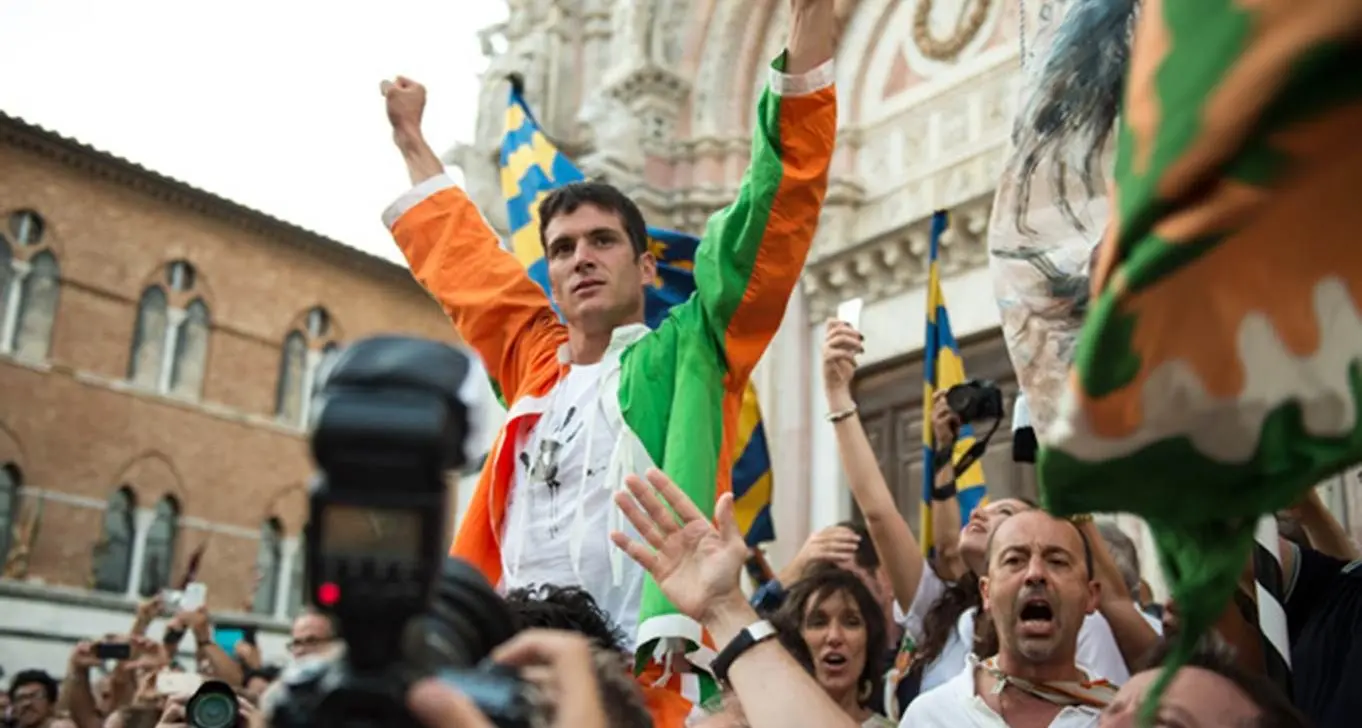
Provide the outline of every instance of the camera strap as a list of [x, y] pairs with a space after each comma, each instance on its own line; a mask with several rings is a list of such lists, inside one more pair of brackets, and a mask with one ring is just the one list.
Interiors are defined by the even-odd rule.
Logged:
[[985, 453], [991, 439], [997, 431], [1001, 422], [1001, 416], [993, 419], [991, 427], [983, 437], [975, 441], [971, 446], [954, 464], [954, 469], [957, 477], [962, 474], [970, 467], [974, 465]]

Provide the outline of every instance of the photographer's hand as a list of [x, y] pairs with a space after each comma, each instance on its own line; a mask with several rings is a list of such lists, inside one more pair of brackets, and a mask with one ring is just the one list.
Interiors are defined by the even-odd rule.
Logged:
[[549, 704], [554, 707], [552, 725], [556, 728], [602, 728], [606, 726], [605, 712], [600, 700], [590, 642], [581, 635], [564, 631], [535, 629], [521, 633], [494, 651], [492, 657], [497, 662], [520, 669], [523, 677], [537, 686]]
[[477, 709], [473, 703], [454, 688], [436, 678], [427, 678], [414, 684], [407, 694], [407, 707], [418, 721], [427, 728], [495, 728], [491, 722]]

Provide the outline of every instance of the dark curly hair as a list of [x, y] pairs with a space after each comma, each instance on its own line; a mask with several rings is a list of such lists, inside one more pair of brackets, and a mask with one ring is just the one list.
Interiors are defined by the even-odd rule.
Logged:
[[597, 648], [622, 651], [626, 649], [627, 637], [620, 628], [600, 607], [591, 595], [580, 587], [547, 585], [532, 585], [508, 592], [504, 599], [516, 621], [516, 631], [533, 628], [559, 629], [578, 633], [589, 638]]
[[813, 562], [805, 571], [801, 578], [789, 587], [786, 599], [771, 621], [778, 631], [780, 641], [810, 674], [815, 674], [813, 657], [802, 635], [802, 627], [805, 615], [810, 605], [816, 605], [832, 595], [840, 593], [849, 595], [857, 604], [866, 628], [865, 660], [858, 682], [858, 697], [878, 695], [882, 679], [881, 648], [887, 642], [887, 627], [884, 613], [871, 592], [857, 575], [830, 562]]

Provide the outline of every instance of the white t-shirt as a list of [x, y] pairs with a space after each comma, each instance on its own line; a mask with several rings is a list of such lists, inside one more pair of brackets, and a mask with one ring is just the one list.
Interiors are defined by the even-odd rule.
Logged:
[[[920, 694], [908, 707], [899, 723], [899, 728], [1009, 728], [1004, 719], [991, 709], [983, 699], [975, 693], [975, 670], [968, 664], [933, 692]], [[1090, 706], [1065, 706], [1050, 724], [1050, 728], [1091, 728], [1099, 724], [1100, 710]]]
[[[573, 365], [549, 396], [549, 405], [536, 424], [522, 432], [516, 441], [514, 478], [508, 501], [502, 541], [502, 592], [533, 585], [578, 586], [588, 591], [631, 640], [636, 636], [639, 606], [645, 571], [617, 550], [608, 537], [612, 528], [638, 538], [632, 526], [620, 516], [612, 498], [618, 483], [607, 482], [607, 473], [622, 431], [606, 415], [600, 397], [601, 378], [606, 372], [606, 364]], [[621, 447], [640, 447], [634, 437], [626, 437]], [[581, 554], [574, 559], [573, 540], [577, 538]], [[617, 582], [612, 566], [621, 572]]]
[[[1076, 660], [1081, 669], [1091, 675], [1104, 678], [1118, 685], [1129, 680], [1130, 673], [1109, 625], [1101, 613], [1093, 613], [1086, 617], [1078, 636]], [[975, 609], [970, 609], [961, 614], [940, 655], [923, 669], [920, 695], [943, 685], [953, 679], [967, 666], [968, 656], [973, 645]], [[895, 617], [917, 643], [921, 645], [923, 634], [923, 618], [946, 590], [946, 584], [929, 566], [924, 565], [919, 585], [909, 609], [905, 614], [895, 603]]]

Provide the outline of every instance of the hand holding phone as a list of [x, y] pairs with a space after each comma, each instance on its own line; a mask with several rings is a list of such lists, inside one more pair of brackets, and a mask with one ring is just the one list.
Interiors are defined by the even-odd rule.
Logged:
[[94, 645], [94, 656], [101, 661], [106, 660], [115, 660], [119, 661], [131, 659], [132, 653], [132, 647], [130, 643], [124, 642], [101, 642]]
[[180, 604], [180, 611], [195, 611], [206, 605], [207, 586], [201, 582], [192, 582], [185, 587]]
[[859, 331], [861, 315], [864, 302], [863, 299], [858, 297], [842, 302], [838, 307], [836, 317], [840, 320], [848, 324], [854, 329]]

